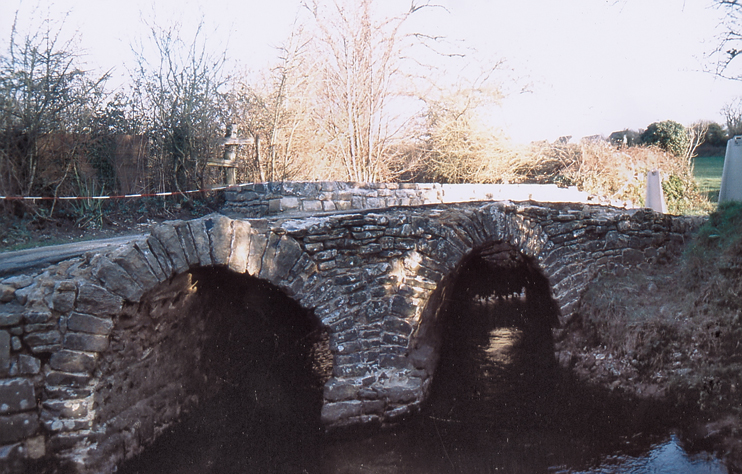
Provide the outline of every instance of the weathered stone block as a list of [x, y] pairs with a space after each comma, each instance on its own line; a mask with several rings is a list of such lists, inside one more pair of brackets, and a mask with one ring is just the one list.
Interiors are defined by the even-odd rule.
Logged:
[[182, 273], [188, 270], [189, 266], [182, 243], [174, 226], [168, 223], [163, 223], [152, 230], [151, 236], [157, 239], [161, 243], [172, 263], [173, 273]]
[[66, 334], [64, 338], [64, 347], [68, 349], [91, 352], [101, 352], [106, 350], [109, 345], [109, 340], [107, 336], [102, 335], [79, 333], [71, 333]]
[[386, 403], [382, 400], [363, 400], [362, 403], [362, 413], [365, 415], [373, 414], [376, 415], [383, 415]]
[[120, 313], [123, 303], [123, 299], [119, 296], [112, 293], [100, 286], [86, 282], [79, 287], [75, 308], [80, 312], [99, 316], [110, 315], [115, 315]]
[[23, 319], [24, 307], [19, 304], [15, 303], [8, 303], [0, 306], [0, 327], [6, 327], [18, 325]]
[[60, 283], [68, 283], [66, 282], [58, 282], [55, 288], [55, 291], [52, 296], [52, 308], [56, 311], [62, 313], [66, 313], [72, 310], [74, 307], [76, 296], [76, 286], [74, 286], [74, 282], [72, 282], [73, 286], [72, 289], [68, 289], [66, 284], [62, 287], [60, 287]]
[[422, 399], [422, 379], [411, 377], [404, 377], [388, 383], [381, 387], [375, 387], [378, 392], [387, 399], [390, 404], [405, 404]]
[[19, 354], [18, 357], [17, 368], [18, 366], [18, 375], [34, 375], [39, 373], [41, 366], [41, 362], [38, 358], [24, 354]]
[[55, 371], [51, 371], [45, 376], [47, 387], [54, 386], [77, 387], [86, 387], [91, 378], [91, 375], [75, 374]]
[[52, 318], [53, 314], [49, 311], [28, 311], [23, 314], [24, 322], [27, 324], [43, 324], [49, 322]]
[[388, 301], [373, 300], [369, 302], [364, 306], [367, 318], [371, 322], [378, 321], [384, 318], [389, 312], [389, 305]]
[[285, 211], [297, 210], [300, 208], [301, 202], [299, 198], [295, 197], [284, 197], [280, 199], [280, 210]]
[[104, 285], [107, 289], [131, 302], [138, 302], [141, 298], [144, 292], [143, 290], [122, 267], [112, 262], [107, 257], [100, 257], [94, 270], [93, 273]]
[[81, 418], [86, 416], [88, 412], [87, 400], [47, 400], [42, 403], [43, 410], [42, 414], [42, 419], [71, 418]]
[[182, 245], [183, 252], [185, 256], [188, 267], [191, 268], [200, 264], [200, 261], [193, 237], [191, 234], [190, 228], [186, 222], [179, 222], [174, 225], [176, 231]]
[[0, 331], [0, 375], [4, 375], [7, 374], [10, 368], [11, 335], [6, 331]]
[[23, 330], [27, 333], [45, 332], [47, 331], [54, 330], [58, 329], [58, 321], [52, 320], [45, 323], [37, 324], [27, 324], [23, 326]]
[[23, 340], [31, 349], [34, 354], [48, 352], [52, 352], [58, 348], [62, 341], [62, 336], [60, 332], [56, 330], [52, 330], [54, 331], [40, 332], [24, 335]]
[[3, 280], [3, 284], [9, 285], [16, 289], [24, 288], [31, 285], [33, 282], [33, 277], [28, 275], [18, 275], [7, 278]]
[[352, 380], [347, 380], [332, 378], [325, 384], [323, 394], [324, 399], [333, 402], [347, 400], [352, 400], [357, 398], [361, 385], [356, 383]]
[[45, 429], [50, 432], [70, 432], [89, 429], [93, 421], [84, 419], [67, 419], [51, 417], [49, 411], [43, 411], [41, 420]]
[[384, 321], [383, 329], [387, 331], [408, 336], [412, 333], [412, 325], [403, 319], [399, 318], [395, 318], [394, 316], [388, 316]]
[[291, 270], [303, 253], [301, 246], [296, 240], [289, 236], [283, 234], [278, 241], [272, 256], [268, 249], [266, 249], [260, 273], [261, 277], [273, 282], [277, 282], [288, 277]]
[[323, 210], [323, 206], [322, 201], [316, 200], [304, 200], [302, 204], [303, 210], [307, 212], [318, 212]]
[[119, 253], [114, 257], [113, 262], [120, 266], [142, 289], [150, 289], [162, 281], [154, 272], [147, 261], [147, 259], [140, 251], [139, 247], [135, 246], [130, 246]]
[[9, 416], [0, 416], [0, 444], [7, 444], [16, 442], [31, 437], [38, 431], [39, 425], [38, 415], [34, 414], [27, 414], [23, 413]]
[[246, 269], [250, 247], [250, 240], [252, 236], [252, 229], [250, 224], [246, 221], [238, 220], [233, 220], [233, 235], [229, 260], [229, 268], [238, 273], [244, 273]]
[[246, 272], [252, 276], [256, 276], [260, 273], [264, 254], [268, 243], [268, 236], [264, 234], [255, 234], [251, 237], [250, 244], [249, 256], [246, 267]]
[[91, 373], [96, 365], [96, 357], [93, 355], [81, 352], [66, 350], [62, 350], [53, 354], [49, 362], [50, 367], [56, 370], [74, 373]]
[[[393, 353], [386, 352], [381, 355], [379, 359], [379, 366], [387, 368], [403, 368], [407, 367], [408, 359], [402, 355]], [[385, 352], [389, 349], [385, 348]]]
[[334, 424], [352, 417], [360, 415], [362, 410], [362, 401], [342, 401], [344, 402], [331, 403], [327, 403], [322, 407], [321, 416], [322, 422], [329, 425]]
[[267, 211], [269, 214], [273, 214], [281, 212], [281, 200], [279, 199], [270, 199], [268, 202], [268, 206]]
[[382, 336], [382, 341], [384, 344], [398, 346], [402, 347], [406, 347], [409, 341], [407, 337], [401, 335], [395, 334], [391, 334], [387, 333]]
[[36, 401], [33, 382], [26, 379], [19, 378], [15, 379], [5, 380], [0, 381], [0, 414], [10, 414], [30, 410], [36, 406]]
[[210, 215], [203, 219], [204, 224], [210, 239], [211, 251], [211, 257], [213, 265], [228, 265], [231, 251], [232, 237], [233, 229], [232, 220], [224, 216], [218, 215]]
[[321, 262], [317, 265], [318, 270], [324, 271], [331, 270], [337, 267], [337, 263], [334, 259], [329, 261], [325, 261]]
[[401, 296], [395, 296], [392, 301], [391, 310], [392, 312], [405, 318], [415, 315], [417, 311], [417, 306], [411, 301]]
[[106, 335], [110, 334], [113, 327], [113, 321], [105, 318], [101, 318], [87, 314], [73, 312], [67, 320], [67, 328], [72, 331], [82, 332], [91, 334]]
[[193, 239], [196, 251], [198, 255], [200, 265], [204, 266], [208, 266], [212, 265], [210, 245], [209, 237], [205, 227], [203, 219], [199, 219], [188, 222]]
[[6, 284], [0, 284], [0, 302], [5, 303], [12, 301], [15, 297], [16, 288]]
[[156, 265], [151, 264], [151, 266], [157, 274], [156, 266], [160, 268], [160, 272], [165, 276], [160, 279], [163, 280], [170, 278], [175, 273], [172, 261], [170, 259], [166, 250], [161, 242], [156, 238], [152, 236], [147, 238], [146, 244], [142, 245], [149, 248], [151, 252], [151, 256], [155, 259]]

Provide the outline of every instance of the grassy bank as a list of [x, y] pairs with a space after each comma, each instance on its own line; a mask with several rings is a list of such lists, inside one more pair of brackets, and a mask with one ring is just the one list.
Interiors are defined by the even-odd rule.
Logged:
[[694, 176], [698, 185], [699, 191], [702, 195], [706, 196], [709, 201], [717, 203], [718, 199], [724, 162], [724, 155], [720, 156], [710, 156], [698, 157], [694, 159]]

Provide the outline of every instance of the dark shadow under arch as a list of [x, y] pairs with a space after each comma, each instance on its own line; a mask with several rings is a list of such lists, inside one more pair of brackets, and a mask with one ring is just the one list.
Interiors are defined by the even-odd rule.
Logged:
[[[554, 345], [551, 329], [559, 324], [559, 308], [552, 296], [548, 280], [541, 272], [534, 260], [524, 255], [507, 242], [493, 242], [474, 250], [464, 259], [453, 273], [447, 277], [428, 303], [425, 313], [427, 319], [415, 342], [416, 347], [426, 347], [434, 353], [428, 370], [433, 372], [433, 379], [425, 410], [436, 412], [436, 416], [472, 406], [481, 391], [476, 385], [489, 382], [476, 371], [486, 370], [488, 362], [483, 360], [499, 351], [498, 357], [509, 357], [508, 353], [517, 353], [521, 357], [519, 364], [536, 364], [529, 368], [518, 367], [514, 369], [536, 374], [550, 373], [555, 364]], [[474, 412], [460, 416], [479, 416]], [[507, 337], [511, 347], [504, 347]]]
[[323, 386], [331, 370], [331, 357], [326, 334], [315, 317], [270, 283], [220, 267], [208, 267], [191, 271], [190, 278], [203, 312], [203, 345], [192, 349], [201, 351], [199, 373], [203, 374], [205, 389], [196, 409], [182, 417], [182, 421], [166, 431], [138, 457], [125, 464], [120, 471], [125, 473], [252, 472], [293, 472], [297, 466], [305, 466], [312, 454], [311, 443], [323, 433], [320, 417]]

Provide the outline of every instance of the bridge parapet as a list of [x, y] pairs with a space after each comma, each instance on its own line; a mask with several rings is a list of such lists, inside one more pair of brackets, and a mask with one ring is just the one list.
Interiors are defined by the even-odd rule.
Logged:
[[59, 263], [33, 275], [18, 275], [0, 282], [0, 468], [23, 473], [22, 463], [36, 458], [68, 462], [77, 472], [103, 472], [139, 451], [202, 397], [208, 374], [198, 369], [203, 337], [210, 329], [199, 310], [188, 272], [215, 267], [229, 275], [243, 274], [269, 282], [316, 316], [328, 333], [333, 362], [332, 378], [326, 383], [321, 417], [327, 426], [393, 421], [422, 405], [435, 372], [439, 348], [435, 322], [442, 303], [465, 262], [497, 247], [522, 255], [543, 278], [564, 323], [573, 315], [588, 282], [601, 271], [662, 262], [678, 252], [699, 220], [657, 214], [650, 210], [625, 210], [593, 205], [496, 202], [402, 208], [312, 216], [281, 216], [270, 219], [235, 219], [215, 214], [197, 220], [168, 222], [154, 228], [146, 240]]
[[398, 206], [414, 206], [428, 204], [457, 203], [476, 201], [511, 201], [564, 202], [600, 204], [609, 204], [605, 200], [571, 188], [560, 188], [555, 185], [521, 184], [449, 184], [427, 183], [360, 183], [331, 181], [327, 182], [275, 182], [247, 184], [231, 188], [225, 192], [224, 212], [230, 215], [253, 218], [270, 216], [356, 210], [379, 209]]

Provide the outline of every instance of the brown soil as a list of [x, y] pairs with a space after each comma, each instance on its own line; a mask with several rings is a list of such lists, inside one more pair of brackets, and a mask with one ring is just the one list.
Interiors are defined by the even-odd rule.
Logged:
[[202, 216], [215, 211], [217, 206], [194, 201], [169, 201], [150, 199], [141, 200], [124, 203], [113, 203], [102, 207], [83, 210], [56, 210], [53, 217], [47, 217], [48, 211], [42, 208], [0, 208], [0, 252], [79, 241], [146, 233], [152, 225], [168, 220], [181, 219], [189, 219]]

